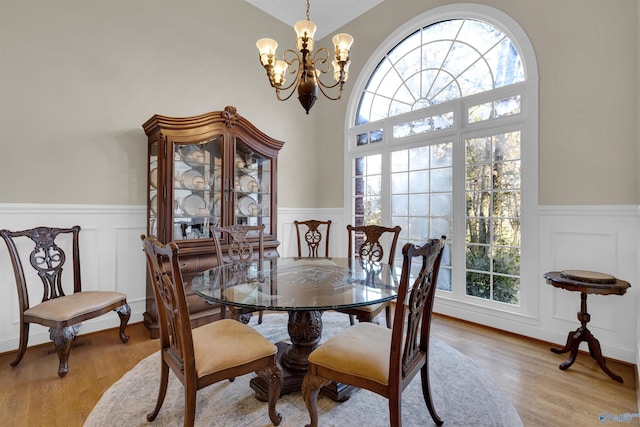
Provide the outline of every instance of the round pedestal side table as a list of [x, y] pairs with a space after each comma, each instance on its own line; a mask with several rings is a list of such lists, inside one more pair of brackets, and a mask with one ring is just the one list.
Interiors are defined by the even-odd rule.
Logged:
[[588, 345], [590, 356], [595, 359], [602, 370], [616, 381], [623, 383], [623, 378], [612, 372], [607, 366], [601, 351], [600, 343], [587, 328], [587, 324], [590, 320], [590, 315], [587, 311], [587, 294], [612, 295], [624, 295], [630, 286], [628, 282], [616, 278], [610, 275], [596, 272], [579, 270], [563, 270], [565, 271], [548, 272], [543, 275], [549, 285], [571, 291], [581, 292], [581, 310], [577, 314], [578, 320], [582, 323], [578, 329], [569, 333], [565, 347], [560, 349], [552, 348], [552, 352], [559, 354], [570, 352], [570, 357], [558, 367], [562, 370], [566, 370], [574, 363], [581, 342], [586, 341]]

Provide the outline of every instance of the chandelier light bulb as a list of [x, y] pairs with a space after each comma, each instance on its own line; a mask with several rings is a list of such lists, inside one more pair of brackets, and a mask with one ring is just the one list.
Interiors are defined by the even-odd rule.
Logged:
[[335, 47], [336, 60], [344, 62], [348, 60], [351, 46], [354, 40], [352, 36], [344, 33], [341, 33], [336, 35], [331, 39]]

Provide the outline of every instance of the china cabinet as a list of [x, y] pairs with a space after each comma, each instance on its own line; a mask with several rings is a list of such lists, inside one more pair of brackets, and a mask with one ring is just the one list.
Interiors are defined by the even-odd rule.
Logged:
[[[148, 139], [148, 195], [147, 234], [164, 243], [175, 241], [178, 246], [185, 281], [202, 270], [217, 265], [215, 247], [210, 230], [210, 226], [227, 226], [237, 224], [256, 225], [265, 224], [264, 239], [265, 256], [277, 256], [276, 224], [277, 204], [276, 196], [277, 160], [278, 154], [284, 143], [266, 135], [237, 113], [234, 107], [229, 106], [223, 110], [192, 117], [178, 118], [155, 115], [142, 125]], [[220, 315], [220, 307], [206, 302], [187, 289], [191, 318], [193, 327], [218, 319]], [[158, 336], [157, 310], [151, 284], [147, 279], [147, 300], [144, 321], [153, 338]]]

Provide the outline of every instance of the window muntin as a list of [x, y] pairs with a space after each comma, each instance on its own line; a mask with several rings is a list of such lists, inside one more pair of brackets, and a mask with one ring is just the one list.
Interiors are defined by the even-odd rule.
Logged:
[[524, 68], [517, 50], [509, 38], [497, 28], [487, 23], [472, 19], [452, 19], [427, 26], [408, 36], [385, 55], [372, 74], [361, 96], [355, 125], [360, 125], [428, 107], [434, 105], [524, 81]]

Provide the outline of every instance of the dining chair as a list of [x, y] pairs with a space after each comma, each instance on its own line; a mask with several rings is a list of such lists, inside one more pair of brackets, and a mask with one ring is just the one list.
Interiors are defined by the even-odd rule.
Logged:
[[[354, 257], [363, 261], [380, 262], [385, 262], [390, 265], [394, 264], [395, 253], [398, 240], [401, 230], [401, 226], [396, 226], [392, 228], [383, 226], [373, 225], [357, 226], [347, 225], [348, 239], [348, 258], [351, 259]], [[349, 314], [350, 324], [354, 325], [356, 317], [361, 322], [372, 322], [384, 309], [386, 316], [386, 321], [387, 327], [391, 328], [391, 304], [388, 302], [347, 309], [340, 309], [336, 311]], [[388, 248], [387, 258], [385, 258], [385, 248], [384, 241], [385, 236], [389, 237], [390, 243], [386, 245]]]
[[[21, 362], [28, 345], [29, 327], [32, 322], [49, 328], [50, 338], [54, 344], [59, 358], [58, 377], [64, 377], [68, 372], [68, 361], [72, 343], [77, 336], [82, 322], [102, 315], [111, 311], [116, 311], [120, 319], [119, 335], [121, 342], [126, 343], [129, 337], [125, 333], [131, 312], [124, 293], [109, 291], [83, 291], [81, 280], [79, 233], [82, 227], [76, 225], [70, 228], [55, 228], [42, 226], [19, 231], [0, 230], [0, 234], [7, 245], [15, 277], [19, 303], [20, 327], [20, 337], [18, 353], [11, 365], [16, 366]], [[64, 289], [63, 272], [68, 266], [73, 274], [73, 293], [66, 293]], [[32, 305], [29, 298], [31, 289], [42, 288], [43, 296], [40, 302]], [[26, 259], [34, 270], [25, 271]], [[29, 254], [27, 248], [32, 243], [36, 244]], [[41, 280], [40, 286], [36, 286], [37, 281], [36, 276]], [[70, 254], [65, 253], [65, 246], [71, 250]], [[66, 263], [69, 254], [70, 263]]]
[[179, 266], [179, 250], [174, 241], [164, 245], [152, 237], [142, 235], [142, 239], [157, 306], [160, 329], [161, 359], [160, 384], [156, 406], [147, 416], [148, 421], [153, 421], [160, 412], [167, 390], [169, 370], [170, 368], [183, 385], [185, 406], [184, 426], [193, 426], [195, 421], [196, 403], [196, 391], [222, 380], [232, 380], [239, 376], [254, 372], [265, 378], [268, 383], [268, 411], [271, 422], [277, 427], [283, 418], [276, 411], [276, 402], [282, 389], [282, 372], [276, 363], [277, 347], [253, 328], [233, 319], [223, 319], [192, 329], [182, 276]]
[[[387, 398], [389, 407], [390, 426], [397, 427], [402, 425], [401, 406], [401, 394], [419, 371], [420, 373], [424, 400], [434, 422], [440, 426], [444, 422], [438, 415], [432, 400], [429, 378], [429, 346], [431, 318], [438, 275], [445, 241], [445, 236], [441, 239], [431, 239], [421, 247], [408, 243], [402, 248], [403, 263], [392, 330], [372, 323], [363, 322], [342, 330], [322, 344], [308, 356], [309, 369], [303, 380], [302, 387], [303, 396], [310, 416], [310, 427], [318, 426], [317, 397], [321, 387], [327, 385], [332, 381], [365, 389]], [[419, 261], [419, 273], [411, 276], [413, 260]]]
[[[315, 258], [320, 257], [329, 258], [329, 244], [330, 230], [332, 221], [311, 220], [299, 221], [295, 220], [294, 223], [296, 228], [297, 242], [298, 257], [302, 257], [302, 244], [303, 238], [307, 248], [307, 257]], [[319, 249], [324, 236], [324, 251]], [[307, 227], [301, 230], [301, 226]]]
[[[255, 239], [258, 245], [257, 252], [257, 260], [262, 261], [264, 258], [264, 224], [256, 225], [246, 225], [236, 224], [229, 226], [211, 226], [210, 230], [214, 240], [217, 259], [217, 265], [222, 265], [226, 263], [243, 262], [247, 262], [255, 260], [255, 248], [251, 243], [251, 239]], [[234, 318], [244, 323], [248, 323], [254, 310], [247, 308], [238, 308], [230, 306], [229, 308]], [[258, 310], [258, 324], [261, 324], [263, 320], [263, 310]], [[226, 305], [221, 306], [221, 318], [226, 318]], [[222, 250], [222, 244], [226, 239], [229, 243], [226, 252]]]

